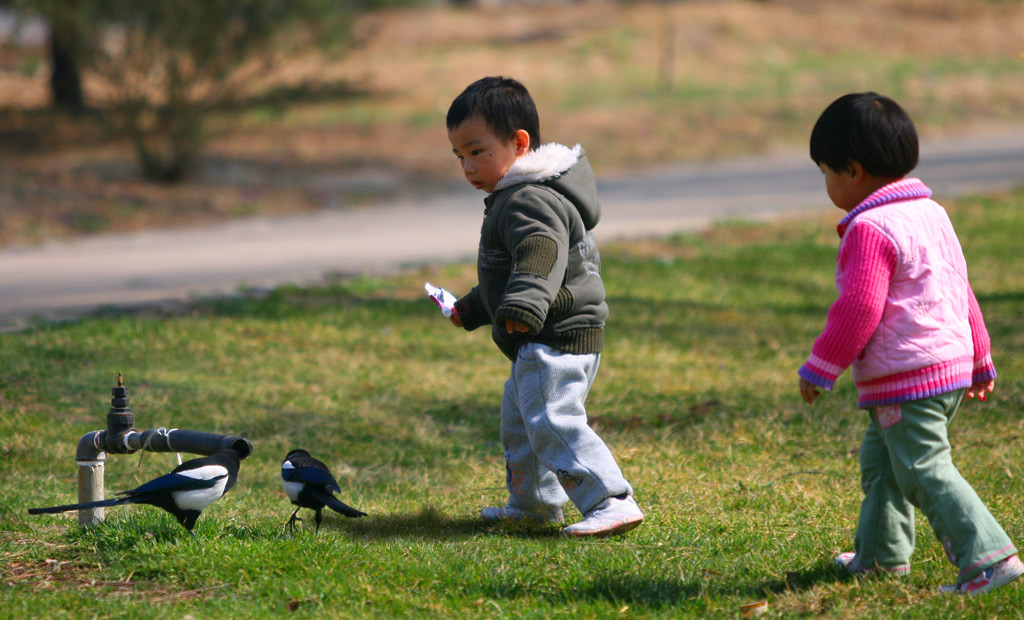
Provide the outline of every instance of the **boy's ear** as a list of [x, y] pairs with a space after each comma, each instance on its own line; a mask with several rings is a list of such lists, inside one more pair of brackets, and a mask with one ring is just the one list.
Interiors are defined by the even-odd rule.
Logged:
[[516, 147], [516, 156], [518, 157], [526, 154], [530, 149], [530, 138], [529, 134], [526, 130], [520, 129], [515, 132], [513, 140]]

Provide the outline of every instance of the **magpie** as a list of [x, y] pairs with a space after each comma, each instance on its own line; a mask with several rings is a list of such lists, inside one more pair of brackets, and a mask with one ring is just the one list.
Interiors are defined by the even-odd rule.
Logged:
[[298, 506], [286, 525], [291, 531], [296, 521], [302, 521], [296, 515], [301, 508], [308, 508], [315, 511], [315, 520], [318, 532], [322, 519], [322, 508], [326, 506], [347, 517], [361, 517], [367, 514], [345, 504], [336, 498], [332, 492], [340, 492], [340, 488], [325, 464], [311, 456], [307, 450], [295, 449], [288, 453], [282, 465], [281, 474], [285, 492], [292, 504]]
[[235, 449], [229, 447], [221, 449], [209, 456], [187, 460], [168, 473], [131, 490], [118, 493], [120, 497], [92, 502], [43, 508], [29, 508], [29, 514], [46, 514], [127, 504], [146, 504], [156, 506], [173, 514], [181, 525], [194, 537], [193, 527], [202, 510], [220, 498], [235, 484], [240, 464], [240, 456]]

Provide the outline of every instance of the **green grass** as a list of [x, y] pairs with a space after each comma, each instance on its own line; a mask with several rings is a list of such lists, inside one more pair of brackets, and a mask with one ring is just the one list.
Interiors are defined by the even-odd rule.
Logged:
[[[365, 618], [736, 618], [742, 604], [767, 598], [770, 617], [879, 618], [1021, 618], [1024, 589], [1016, 585], [974, 601], [940, 595], [934, 589], [955, 576], [921, 516], [913, 574], [907, 579], [855, 580], [832, 567], [833, 554], [850, 548], [859, 502], [857, 449], [864, 424], [848, 375], [812, 408], [800, 401], [795, 373], [820, 329], [834, 293], [835, 212], [823, 211], [821, 220], [764, 225], [735, 222], [668, 240], [606, 245], [603, 254], [612, 315], [601, 373], [588, 403], [592, 421], [614, 450], [648, 517], [644, 526], [623, 537], [600, 541], [562, 540], [556, 528], [484, 525], [477, 517], [479, 508], [505, 501], [497, 408], [507, 365], [482, 331], [466, 335], [451, 328], [421, 292], [424, 279], [463, 292], [473, 279], [472, 265], [431, 266], [390, 279], [360, 279], [315, 289], [281, 288], [265, 298], [201, 304], [180, 316], [108, 313], [63, 325], [39, 325], [20, 333], [0, 334], [0, 574], [0, 618]], [[949, 204], [993, 338], [1000, 379], [989, 403], [967, 405], [951, 433], [958, 465], [1015, 541], [1024, 541], [1024, 418], [1024, 333], [1019, 322], [1024, 306], [1024, 192]], [[231, 493], [202, 514], [194, 541], [166, 513], [146, 506], [109, 508], [104, 524], [83, 530], [73, 515], [28, 517], [24, 509], [75, 500], [74, 444], [86, 432], [102, 428], [117, 371], [124, 372], [138, 428], [174, 427], [244, 435], [255, 447]], [[371, 514], [355, 521], [328, 514], [319, 536], [308, 525], [289, 540], [281, 535], [291, 509], [280, 486], [278, 465], [289, 448], [304, 446], [334, 469], [345, 501]], [[106, 471], [107, 492], [128, 489], [174, 466], [172, 454], [109, 455]]]

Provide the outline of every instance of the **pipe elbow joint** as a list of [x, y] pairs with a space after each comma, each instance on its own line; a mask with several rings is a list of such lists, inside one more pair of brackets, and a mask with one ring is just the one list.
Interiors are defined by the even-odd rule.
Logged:
[[105, 431], [92, 431], [80, 437], [76, 450], [76, 461], [80, 462], [96, 462], [105, 460]]

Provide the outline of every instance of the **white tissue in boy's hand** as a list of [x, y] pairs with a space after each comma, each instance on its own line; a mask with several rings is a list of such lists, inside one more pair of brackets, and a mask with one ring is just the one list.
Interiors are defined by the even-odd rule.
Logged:
[[442, 288], [435, 287], [428, 282], [424, 287], [427, 293], [440, 308], [444, 317], [450, 317], [455, 312], [455, 305], [457, 298], [450, 292]]

